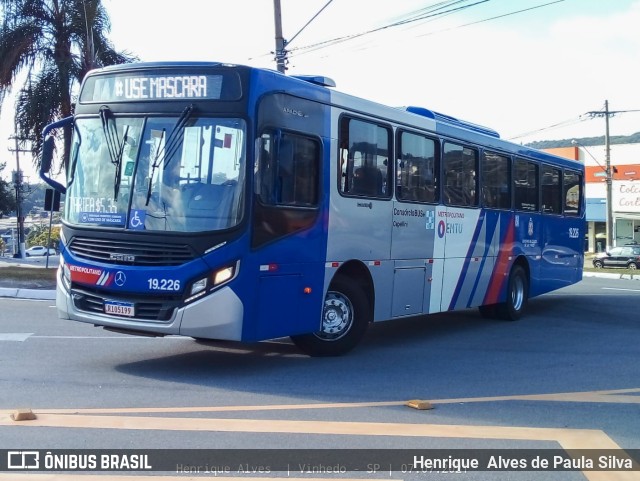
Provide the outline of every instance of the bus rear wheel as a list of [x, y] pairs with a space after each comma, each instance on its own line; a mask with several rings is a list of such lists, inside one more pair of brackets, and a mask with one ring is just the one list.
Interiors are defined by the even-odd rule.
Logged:
[[366, 295], [357, 284], [348, 282], [345, 278], [338, 278], [333, 281], [325, 297], [322, 315], [321, 330], [310, 334], [291, 336], [292, 340], [297, 347], [310, 356], [322, 357], [337, 356], [347, 353], [357, 345], [364, 335], [371, 317], [369, 305]]
[[502, 319], [513, 321], [520, 319], [525, 311], [528, 300], [529, 282], [524, 268], [519, 265], [515, 265], [512, 269], [509, 276], [506, 301], [498, 305], [497, 313]]

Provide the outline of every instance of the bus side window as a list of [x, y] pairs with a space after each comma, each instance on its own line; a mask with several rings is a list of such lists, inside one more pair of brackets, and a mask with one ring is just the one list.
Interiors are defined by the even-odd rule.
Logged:
[[542, 178], [541, 182], [542, 198], [541, 208], [543, 213], [562, 214], [561, 185], [561, 170], [547, 165], [542, 165]]
[[533, 212], [539, 210], [538, 170], [538, 165], [532, 162], [529, 162], [522, 159], [516, 159], [514, 163], [514, 201], [516, 210]]
[[389, 163], [391, 138], [391, 129], [373, 123], [355, 119], [344, 117], [340, 121], [339, 144], [339, 188], [341, 193], [348, 195], [361, 196], [377, 198], [389, 198], [391, 194], [391, 184], [390, 180], [392, 169]]
[[570, 216], [578, 216], [580, 213], [580, 207], [582, 204], [583, 189], [582, 188], [582, 177], [579, 173], [567, 170], [565, 170], [563, 177], [563, 192], [564, 214]]
[[482, 205], [489, 208], [506, 209], [511, 209], [511, 184], [510, 159], [509, 157], [485, 151], [483, 154], [483, 158], [481, 170], [482, 179]]
[[396, 194], [397, 198], [404, 201], [432, 203], [438, 201], [436, 177], [435, 173], [439, 171], [436, 156], [436, 142], [432, 139], [408, 132], [401, 132], [398, 137], [398, 153], [399, 157], [397, 165]]
[[312, 207], [318, 204], [319, 161], [320, 149], [318, 140], [288, 133], [281, 133], [277, 135], [268, 133], [262, 135], [261, 144], [262, 144], [256, 178], [256, 192], [262, 203], [268, 205], [283, 206]]
[[477, 150], [448, 142], [445, 142], [444, 147], [443, 166], [444, 164], [444, 202], [450, 205], [461, 206], [478, 206], [478, 180], [476, 175], [478, 167], [478, 155]]

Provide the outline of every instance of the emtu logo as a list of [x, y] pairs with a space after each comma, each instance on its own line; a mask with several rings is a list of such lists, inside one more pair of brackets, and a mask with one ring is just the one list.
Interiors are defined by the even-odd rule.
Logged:
[[22, 470], [39, 469], [39, 451], [8, 451], [7, 456], [7, 467], [11, 470]]

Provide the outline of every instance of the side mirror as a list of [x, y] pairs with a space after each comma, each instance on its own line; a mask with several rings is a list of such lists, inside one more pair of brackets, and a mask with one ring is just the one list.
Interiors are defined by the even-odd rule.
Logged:
[[43, 136], [43, 143], [40, 168], [39, 172], [40, 178], [57, 191], [64, 194], [67, 190], [63, 185], [48, 177], [49, 172], [51, 168], [55, 143], [54, 137], [49, 133], [53, 130], [69, 125], [73, 124], [73, 117], [69, 116], [45, 127], [42, 134]]
[[52, 164], [53, 154], [55, 147], [55, 140], [53, 136], [49, 135], [44, 141], [42, 151], [40, 170], [41, 173], [49, 173]]

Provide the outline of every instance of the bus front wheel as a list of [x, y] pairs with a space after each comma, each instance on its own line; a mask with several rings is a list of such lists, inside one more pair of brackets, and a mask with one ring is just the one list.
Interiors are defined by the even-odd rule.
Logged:
[[326, 295], [323, 308], [321, 330], [314, 333], [292, 336], [292, 340], [297, 347], [310, 356], [324, 357], [331, 356], [338, 356], [348, 352], [355, 347], [365, 334], [371, 316], [368, 302], [365, 294], [359, 286], [342, 278], [338, 278], [333, 281]]
[[509, 276], [506, 301], [498, 305], [498, 313], [501, 318], [512, 321], [520, 319], [525, 311], [528, 300], [529, 283], [525, 269], [519, 265], [515, 265], [512, 269]]

